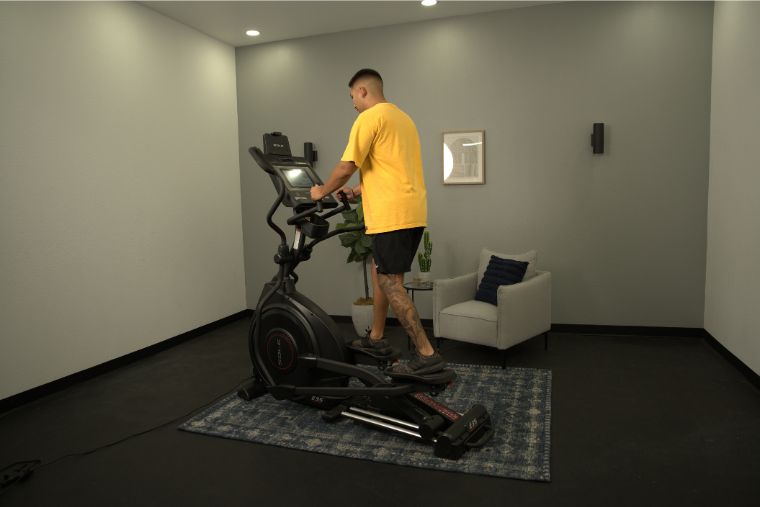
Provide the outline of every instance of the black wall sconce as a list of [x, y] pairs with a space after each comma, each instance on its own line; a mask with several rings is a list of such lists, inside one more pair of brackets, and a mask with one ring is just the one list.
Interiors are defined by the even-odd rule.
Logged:
[[313, 142], [304, 142], [304, 158], [308, 161], [310, 165], [314, 166], [314, 162], [318, 160], [318, 152], [314, 148]]
[[593, 154], [604, 154], [604, 123], [593, 123], [593, 130], [591, 136], [591, 145], [593, 148]]

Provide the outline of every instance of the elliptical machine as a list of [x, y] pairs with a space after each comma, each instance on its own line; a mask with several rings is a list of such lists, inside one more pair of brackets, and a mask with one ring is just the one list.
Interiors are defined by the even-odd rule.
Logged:
[[[340, 203], [331, 195], [317, 202], [311, 200], [310, 187], [323, 184], [306, 159], [292, 155], [287, 137], [278, 132], [264, 134], [264, 151], [252, 146], [248, 151], [257, 163], [270, 176], [278, 195], [267, 215], [267, 223], [281, 238], [274, 261], [279, 266], [277, 275], [264, 285], [249, 331], [249, 351], [253, 367], [253, 378], [237, 392], [240, 397], [249, 400], [269, 393], [277, 400], [289, 400], [323, 409], [323, 419], [330, 422], [345, 418], [432, 444], [436, 456], [456, 460], [468, 449], [483, 446], [494, 434], [486, 407], [477, 404], [461, 415], [424, 393], [439, 394], [457, 377], [453, 370], [447, 369], [427, 375], [394, 374], [384, 369], [398, 356], [375, 356], [361, 350], [350, 349], [333, 320], [320, 307], [296, 290], [297, 277], [295, 270], [299, 263], [309, 259], [315, 245], [338, 234], [364, 229], [363, 225], [331, 230], [327, 219], [351, 208], [345, 195], [340, 195]], [[293, 215], [287, 219], [287, 224], [296, 227], [293, 242], [290, 246], [285, 233], [272, 219], [280, 205], [293, 208]], [[377, 362], [377, 370], [355, 364], [357, 353]], [[363, 386], [349, 385], [350, 378], [357, 379]]]

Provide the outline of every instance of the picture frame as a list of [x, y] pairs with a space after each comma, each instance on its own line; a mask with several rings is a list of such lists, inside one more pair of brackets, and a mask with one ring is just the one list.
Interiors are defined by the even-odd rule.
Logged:
[[485, 184], [485, 130], [470, 130], [468, 131], [451, 131], [443, 132], [443, 183], [448, 185], [455, 184]]

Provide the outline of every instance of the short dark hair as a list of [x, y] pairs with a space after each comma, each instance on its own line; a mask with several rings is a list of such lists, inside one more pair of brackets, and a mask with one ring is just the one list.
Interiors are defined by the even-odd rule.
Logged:
[[352, 88], [356, 81], [363, 78], [368, 77], [372, 77], [377, 78], [382, 85], [383, 81], [381, 75], [374, 69], [365, 68], [358, 71], [351, 79], [348, 84], [348, 88]]

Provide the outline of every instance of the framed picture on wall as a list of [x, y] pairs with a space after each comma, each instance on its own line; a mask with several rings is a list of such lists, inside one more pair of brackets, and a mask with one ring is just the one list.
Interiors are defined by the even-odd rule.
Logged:
[[473, 131], [455, 131], [443, 133], [443, 184], [485, 184], [485, 130], [475, 130]]

